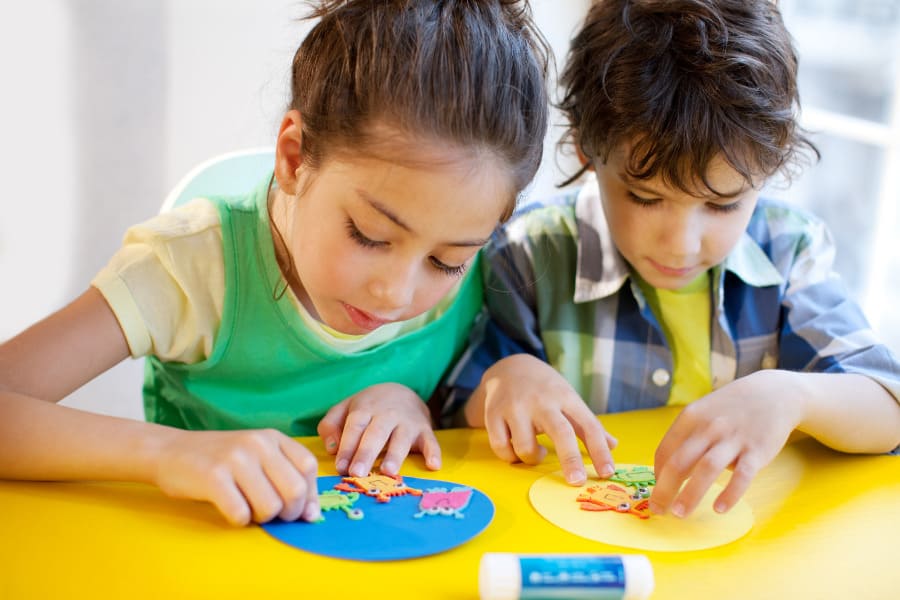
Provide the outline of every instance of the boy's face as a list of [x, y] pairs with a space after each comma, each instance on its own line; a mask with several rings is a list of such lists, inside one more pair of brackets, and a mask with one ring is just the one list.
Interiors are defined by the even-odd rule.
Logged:
[[467, 155], [455, 149], [422, 147], [423, 166], [412, 166], [371, 156], [352, 158], [333, 156], [313, 174], [301, 169], [301, 194], [288, 200], [289, 223], [284, 238], [293, 258], [302, 289], [298, 294], [303, 305], [321, 322], [345, 334], [366, 334], [389, 322], [411, 319], [433, 307], [452, 288], [492, 233], [512, 198], [512, 181], [501, 161], [484, 155]]
[[594, 161], [604, 211], [614, 243], [627, 261], [647, 283], [659, 289], [678, 289], [687, 285], [708, 269], [722, 262], [742, 236], [760, 193], [745, 181], [741, 175], [719, 157], [711, 163], [708, 175], [710, 186], [722, 195], [712, 192], [700, 183], [694, 196], [667, 184], [660, 176], [647, 180], [632, 180], [625, 172], [627, 146], [610, 153], [607, 162]]

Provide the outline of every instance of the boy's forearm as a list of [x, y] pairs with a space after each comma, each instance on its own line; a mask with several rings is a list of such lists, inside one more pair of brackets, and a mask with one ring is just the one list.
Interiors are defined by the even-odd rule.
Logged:
[[791, 388], [798, 392], [803, 402], [803, 416], [797, 429], [814, 437], [823, 443], [839, 451], [859, 453], [876, 453], [887, 452], [900, 445], [900, 403], [878, 383], [866, 376], [855, 374], [808, 373], [780, 372], [793, 379]]
[[156, 476], [156, 459], [159, 449], [169, 436], [177, 434], [177, 430], [149, 423], [90, 413], [15, 393], [0, 391], [0, 478], [31, 480], [110, 480], [154, 483]]

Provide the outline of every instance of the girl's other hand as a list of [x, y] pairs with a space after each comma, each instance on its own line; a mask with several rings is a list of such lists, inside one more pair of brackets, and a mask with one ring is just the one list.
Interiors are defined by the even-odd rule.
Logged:
[[573, 485], [582, 485], [587, 477], [578, 439], [583, 441], [598, 474], [602, 477], [613, 475], [614, 469], [611, 453], [617, 442], [602, 426], [594, 414], [566, 380], [548, 364], [531, 355], [519, 354], [502, 359], [489, 368], [466, 408], [467, 421], [474, 426], [483, 425], [487, 430], [492, 449], [502, 460], [538, 464], [546, 454], [546, 450], [536, 439], [537, 434], [546, 433], [554, 444], [566, 481]]
[[320, 517], [317, 482], [317, 461], [309, 450], [291, 438], [275, 430], [207, 431], [192, 431], [172, 430], [172, 434], [162, 444], [156, 471], [156, 483], [164, 493], [174, 497], [211, 501], [231, 524], [242, 526], [252, 522], [263, 523], [277, 517], [290, 522], [298, 518], [313, 522]]
[[400, 384], [386, 383], [372, 386], [363, 390], [332, 407], [318, 425], [318, 433], [323, 438], [327, 451], [336, 455], [335, 466], [339, 473], [358, 477], [368, 475], [380, 453], [385, 450], [380, 467], [381, 472], [388, 475], [397, 475], [405, 459], [412, 450], [422, 454], [429, 469], [436, 470], [441, 467], [441, 451], [433, 431], [428, 408], [418, 395], [407, 387]]

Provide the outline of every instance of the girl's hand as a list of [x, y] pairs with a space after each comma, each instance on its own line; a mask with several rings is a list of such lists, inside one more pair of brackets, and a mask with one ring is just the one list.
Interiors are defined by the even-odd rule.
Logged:
[[711, 485], [726, 468], [732, 468], [732, 474], [726, 487], [714, 502], [714, 510], [721, 513], [731, 509], [746, 491], [758, 471], [769, 463], [783, 447], [791, 433], [801, 421], [803, 410], [797, 394], [791, 391], [790, 378], [793, 374], [771, 370], [757, 372], [734, 381], [685, 407], [661, 441], [655, 455], [655, 473], [657, 481], [650, 498], [650, 507], [653, 512], [663, 514], [668, 510], [678, 517], [687, 516], [695, 509]]
[[211, 501], [231, 524], [244, 526], [251, 521], [262, 523], [278, 517], [291, 522], [301, 517], [310, 522], [320, 517], [317, 483], [317, 461], [309, 450], [291, 438], [275, 430], [216, 431], [174, 431], [162, 444], [157, 465], [155, 482], [163, 492], [174, 497]]
[[339, 473], [359, 477], [368, 475], [381, 451], [386, 449], [379, 471], [388, 475], [396, 475], [411, 450], [423, 454], [428, 469], [437, 470], [441, 465], [441, 451], [432, 428], [430, 414], [426, 405], [414, 391], [400, 384], [386, 383], [371, 386], [346, 399], [329, 410], [318, 425], [318, 433], [323, 438], [327, 451], [336, 455], [335, 466]]
[[[466, 408], [467, 422], [476, 426], [483, 424], [487, 430], [491, 447], [500, 458], [509, 462], [540, 463], [547, 451], [536, 439], [537, 434], [546, 433], [553, 441], [566, 481], [573, 485], [582, 485], [587, 478], [578, 439], [583, 441], [598, 474], [602, 477], [613, 475], [614, 467], [610, 451], [618, 443], [604, 429], [593, 413], [566, 380], [548, 364], [530, 355], [520, 354], [501, 359], [486, 371], [479, 386]], [[478, 411], [483, 403], [483, 415], [471, 414]]]

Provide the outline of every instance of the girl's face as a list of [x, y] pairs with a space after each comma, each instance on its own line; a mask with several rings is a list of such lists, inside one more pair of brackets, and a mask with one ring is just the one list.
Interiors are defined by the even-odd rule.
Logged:
[[309, 312], [323, 324], [346, 334], [366, 334], [387, 323], [410, 319], [433, 307], [456, 284], [497, 225], [513, 197], [512, 179], [500, 160], [490, 155], [430, 146], [417, 155], [428, 157], [413, 167], [409, 161], [394, 162], [373, 156], [352, 158], [338, 156], [328, 159], [315, 173], [301, 166], [297, 178], [299, 194], [285, 199], [285, 225], [279, 224], [299, 278], [298, 296]]
[[723, 261], [739, 240], [745, 229], [758, 199], [759, 192], [748, 184], [740, 174], [719, 157], [713, 161], [708, 174], [709, 183], [718, 194], [701, 186], [694, 196], [667, 184], [660, 176], [647, 180], [634, 180], [628, 177], [624, 168], [627, 148], [620, 148], [610, 154], [605, 164], [597, 160], [595, 166], [604, 211], [614, 243], [627, 261], [647, 283], [659, 289], [678, 289], [690, 283], [702, 273]]

